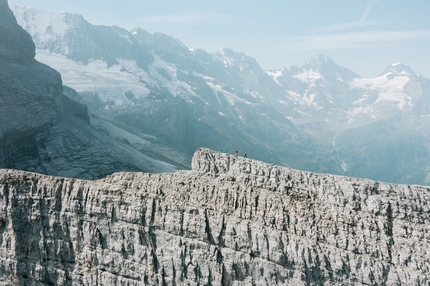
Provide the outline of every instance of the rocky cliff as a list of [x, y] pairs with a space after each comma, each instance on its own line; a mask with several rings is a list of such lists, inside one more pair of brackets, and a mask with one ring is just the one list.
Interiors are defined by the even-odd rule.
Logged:
[[50, 127], [57, 117], [56, 105], [56, 101], [61, 94], [62, 88], [61, 76], [58, 72], [38, 62], [34, 59], [35, 53], [35, 46], [30, 35], [16, 23], [17, 22], [9, 8], [6, 0], [1, 0], [0, 3], [0, 148], [18, 139], [26, 137], [46, 129]]
[[192, 170], [158, 174], [138, 173], [117, 173], [96, 181], [63, 178], [5, 169], [0, 171], [0, 285], [347, 285], [427, 285], [430, 281], [429, 205], [430, 197], [429, 188], [376, 182], [368, 180], [304, 172], [199, 148], [193, 157]]

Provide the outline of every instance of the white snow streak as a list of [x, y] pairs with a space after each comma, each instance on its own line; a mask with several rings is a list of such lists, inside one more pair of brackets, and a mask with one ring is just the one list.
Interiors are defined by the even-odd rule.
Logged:
[[294, 76], [294, 78], [296, 78], [304, 82], [314, 84], [317, 80], [324, 79], [320, 72], [319, 71], [315, 71], [312, 69], [308, 70], [306, 70], [299, 74]]
[[68, 28], [68, 26], [65, 22], [66, 13], [56, 13], [38, 10], [33, 8], [19, 6], [9, 1], [9, 5], [15, 16], [19, 25], [26, 29], [34, 38], [34, 40], [46, 41], [50, 39], [63, 36], [65, 32]]
[[279, 71], [266, 71], [267, 74], [271, 77], [272, 77], [275, 82], [280, 85], [278, 78], [283, 76], [282, 70], [277, 70]]
[[[54, 54], [41, 50], [37, 50], [36, 57], [37, 60], [46, 64], [57, 70], [61, 73], [64, 84], [80, 92], [85, 91], [92, 91], [97, 92], [101, 99], [106, 101], [111, 99], [117, 105], [127, 104], [128, 99], [123, 95], [127, 91], [131, 91], [137, 98], [141, 98], [147, 96], [149, 92], [145, 85], [139, 82], [139, 77], [149, 81], [150, 77], [142, 71], [138, 73], [136, 68], [137, 66], [135, 62], [130, 60], [123, 60], [119, 59], [122, 65], [117, 65], [107, 68], [106, 63], [100, 60], [95, 60], [91, 61], [86, 65], [69, 59], [62, 55]], [[127, 69], [128, 73], [123, 69]]]
[[383, 101], [392, 101], [396, 102], [399, 109], [403, 108], [405, 106], [410, 104], [411, 98], [404, 93], [403, 89], [405, 85], [410, 79], [407, 73], [395, 74], [390, 72], [379, 77], [375, 78], [355, 78], [350, 84], [351, 88], [358, 88], [374, 90], [378, 91], [378, 97], [376, 103]]

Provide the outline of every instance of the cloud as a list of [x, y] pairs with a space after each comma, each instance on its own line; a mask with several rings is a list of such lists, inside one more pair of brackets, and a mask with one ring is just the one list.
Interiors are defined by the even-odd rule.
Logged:
[[419, 30], [417, 31], [385, 31], [363, 32], [343, 33], [305, 36], [289, 37], [283, 39], [284, 43], [276, 47], [275, 50], [282, 51], [325, 50], [332, 50], [350, 48], [369, 48], [398, 42], [411, 41], [425, 39], [430, 39], [430, 30]]
[[326, 33], [338, 32], [343, 31], [352, 30], [362, 28], [369, 26], [377, 25], [378, 23], [375, 21], [370, 21], [366, 20], [367, 17], [372, 8], [376, 5], [379, 0], [369, 0], [366, 5], [366, 7], [359, 20], [358, 21], [354, 21], [332, 25], [331, 25], [317, 29], [311, 31], [311, 34]]
[[317, 29], [311, 31], [310, 34], [331, 33], [336, 32], [352, 30], [365, 27], [368, 26], [372, 26], [377, 25], [377, 22], [373, 21], [363, 21], [359, 20], [361, 21], [356, 21], [327, 26]]
[[159, 15], [155, 15], [139, 18], [138, 21], [144, 24], [149, 25], [161, 25], [165, 24], [172, 25], [195, 25], [210, 24], [216, 22], [221, 22], [231, 17], [229, 15], [218, 13], [191, 13], [189, 14], [181, 14]]
[[368, 15], [372, 8], [377, 4], [378, 0], [369, 0], [367, 3], [365, 10], [362, 15], [360, 19], [360, 22], [365, 22]]

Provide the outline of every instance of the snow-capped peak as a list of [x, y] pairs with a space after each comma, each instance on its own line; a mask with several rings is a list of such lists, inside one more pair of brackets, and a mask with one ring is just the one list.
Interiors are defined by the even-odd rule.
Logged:
[[402, 63], [395, 63], [390, 65], [379, 75], [393, 74], [402, 75], [416, 75], [409, 66], [406, 65]]
[[58, 13], [39, 10], [35, 8], [21, 6], [11, 2], [9, 2], [9, 7], [13, 12], [19, 24], [20, 25], [31, 34], [35, 41], [45, 41], [56, 38], [63, 37], [65, 33], [71, 26], [75, 26], [84, 21], [83, 17], [81, 15], [66, 13]]
[[310, 69], [319, 69], [324, 66], [328, 65], [332, 65], [335, 64], [333, 60], [329, 57], [321, 54], [317, 54], [308, 61], [303, 67], [303, 68]]
[[136, 27], [135, 27], [129, 32], [134, 35], [135, 35], [144, 30], [142, 29], [138, 26]]
[[[350, 81], [356, 78], [360, 78], [360, 76], [352, 71], [346, 68], [342, 67], [338, 65], [329, 57], [321, 54], [317, 54], [317, 55], [311, 58], [307, 63], [303, 65], [301, 69], [305, 71], [312, 71], [320, 73], [324, 77], [331, 77], [349, 82]], [[295, 74], [297, 74], [297, 71], [291, 71]]]
[[265, 73], [255, 59], [246, 55], [242, 52], [237, 52], [231, 49], [227, 48], [221, 48], [214, 54], [215, 58], [222, 62], [225, 67], [235, 67], [241, 70], [250, 70], [259, 74], [265, 74]]

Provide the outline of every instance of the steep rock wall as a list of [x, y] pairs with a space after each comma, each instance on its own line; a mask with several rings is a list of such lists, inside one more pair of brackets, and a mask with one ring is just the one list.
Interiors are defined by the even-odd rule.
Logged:
[[[51, 68], [34, 60], [35, 52], [35, 46], [30, 35], [18, 25], [11, 10], [9, 9], [7, 0], [0, 0], [0, 148], [6, 145], [11, 144], [21, 139], [47, 129], [53, 124], [57, 117], [56, 101], [62, 92], [62, 83], [60, 74]], [[0, 166], [2, 161], [0, 157]]]
[[303, 172], [199, 148], [192, 159], [193, 170], [159, 174], [135, 173], [116, 173], [101, 180], [91, 181], [46, 176], [33, 173], [11, 170], [0, 170], [0, 283], [7, 285], [294, 285], [426, 285], [430, 282], [429, 259], [429, 188], [417, 186], [395, 185], [367, 180]]
[[28, 33], [18, 25], [16, 20], [12, 12], [9, 8], [8, 1], [6, 0], [0, 0], [0, 61], [26, 62], [30, 60], [34, 60], [35, 54], [35, 45], [29, 33]]

